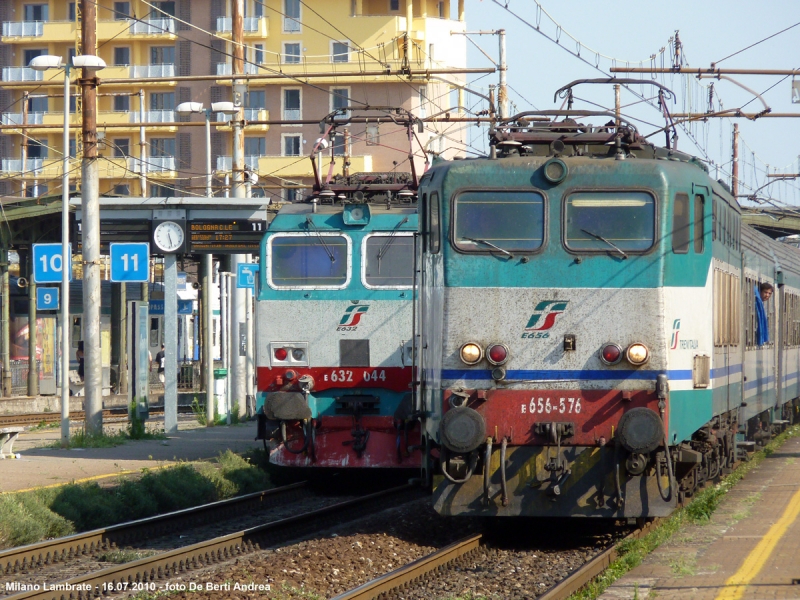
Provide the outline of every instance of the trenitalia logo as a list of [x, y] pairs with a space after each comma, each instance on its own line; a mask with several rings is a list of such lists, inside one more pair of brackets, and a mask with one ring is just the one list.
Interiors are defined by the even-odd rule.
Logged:
[[680, 319], [675, 319], [673, 323], [673, 330], [670, 350], [674, 350], [678, 347], [681, 323]]
[[554, 325], [558, 316], [565, 312], [568, 301], [560, 301], [553, 300], [549, 301], [543, 301], [538, 303], [524, 331], [543, 331], [551, 329]]
[[337, 330], [351, 330], [356, 328], [360, 321], [363, 314], [367, 312], [369, 308], [369, 305], [354, 305], [347, 308], [338, 325]]

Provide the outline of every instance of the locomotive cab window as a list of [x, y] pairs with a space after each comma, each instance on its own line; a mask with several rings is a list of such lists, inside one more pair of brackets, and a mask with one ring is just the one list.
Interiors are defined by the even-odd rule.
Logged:
[[570, 250], [577, 251], [618, 253], [623, 252], [645, 252], [653, 246], [655, 233], [655, 201], [653, 196], [646, 192], [619, 192], [615, 191], [601, 192], [578, 192], [568, 195], [565, 206], [565, 244]]
[[411, 289], [413, 282], [413, 262], [414, 240], [412, 232], [371, 234], [366, 237], [363, 243], [362, 270], [362, 279], [366, 288]]
[[532, 252], [541, 248], [544, 240], [544, 197], [537, 192], [508, 190], [500, 191], [481, 190], [460, 192], [454, 199], [454, 226], [453, 241], [456, 248], [463, 251], [506, 254], [513, 252]]
[[322, 232], [293, 234], [289, 233], [272, 235], [268, 240], [267, 277], [270, 287], [277, 289], [343, 289], [350, 280], [350, 240], [347, 236]]

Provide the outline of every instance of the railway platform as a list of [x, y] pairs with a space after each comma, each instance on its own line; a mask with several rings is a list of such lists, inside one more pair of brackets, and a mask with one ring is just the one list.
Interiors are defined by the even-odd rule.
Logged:
[[642, 564], [612, 585], [600, 598], [606, 600], [658, 598], [662, 600], [764, 600], [800, 598], [800, 437], [791, 439], [751, 471], [728, 492], [707, 524], [687, 526], [674, 534], [670, 540], [648, 556]]
[[[227, 449], [238, 453], [263, 446], [261, 442], [255, 442], [256, 424], [251, 422], [230, 426], [203, 427], [198, 424], [192, 415], [179, 415], [179, 431], [163, 440], [132, 440], [118, 446], [109, 448], [85, 448], [63, 449], [52, 446], [60, 440], [60, 429], [40, 429], [21, 433], [14, 443], [14, 451], [20, 458], [0, 461], [0, 493], [18, 491], [47, 486], [60, 485], [74, 481], [101, 480], [138, 472], [145, 468], [157, 468], [180, 461], [194, 461], [214, 458]], [[121, 424], [108, 424], [106, 431], [112, 430]], [[158, 421], [151, 419], [150, 424], [158, 425]]]

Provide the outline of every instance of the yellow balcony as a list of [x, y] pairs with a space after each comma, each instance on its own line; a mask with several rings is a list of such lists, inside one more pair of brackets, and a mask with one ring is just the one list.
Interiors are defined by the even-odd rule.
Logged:
[[137, 159], [133, 157], [104, 157], [101, 152], [102, 159], [98, 163], [99, 178], [118, 179], [129, 179], [138, 178], [138, 170], [139, 164]]
[[102, 20], [97, 23], [97, 36], [99, 42], [112, 39], [129, 41], [134, 40], [177, 40], [175, 19], [167, 18], [157, 18], [155, 19], [143, 19], [138, 21], [128, 20]]
[[148, 77], [174, 77], [176, 74], [176, 69], [174, 65], [133, 65], [129, 66], [108, 66], [97, 74], [101, 82], [105, 79], [132, 79], [136, 80], [126, 84], [113, 84], [140, 87], [145, 85], [162, 86], [167, 86], [172, 87], [177, 85], [177, 81], [148, 81]]
[[[268, 156], [259, 158], [258, 165], [258, 174], [263, 177], [273, 176], [283, 178], [308, 178], [313, 177], [313, 170], [310, 157], [291, 156], [287, 157]], [[350, 164], [349, 171], [351, 173], [372, 171], [372, 155], [354, 156], [349, 157]], [[344, 164], [344, 157], [338, 155], [333, 171], [334, 175], [341, 174]], [[329, 157], [322, 157], [322, 172], [327, 175], [330, 159]]]
[[[266, 17], [244, 17], [244, 34], [245, 38], [251, 37], [256, 38], [267, 38], [269, 29], [269, 19]], [[231, 39], [232, 17], [218, 17], [216, 23], [216, 34], [227, 39]]]

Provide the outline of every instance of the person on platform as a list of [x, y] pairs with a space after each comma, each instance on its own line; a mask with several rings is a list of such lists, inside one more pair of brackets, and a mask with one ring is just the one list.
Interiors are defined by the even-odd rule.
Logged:
[[161, 350], [157, 353], [156, 358], [158, 373], [158, 377], [161, 383], [165, 383], [165, 355], [164, 344], [161, 345]]
[[84, 342], [79, 340], [78, 345], [76, 352], [76, 358], [78, 362], [78, 366], [77, 373], [82, 382], [84, 379], [85, 370], [84, 361]]

